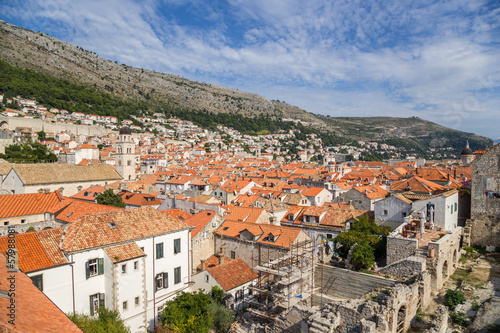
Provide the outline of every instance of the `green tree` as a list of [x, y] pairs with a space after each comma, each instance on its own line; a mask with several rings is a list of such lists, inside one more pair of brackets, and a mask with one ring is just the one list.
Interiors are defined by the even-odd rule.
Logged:
[[68, 316], [83, 332], [88, 333], [130, 333], [130, 330], [125, 324], [121, 318], [118, 311], [110, 310], [104, 307], [99, 307], [98, 314], [97, 318], [88, 315], [80, 314], [69, 314]]
[[173, 300], [167, 302], [163, 311], [160, 316], [162, 325], [171, 331], [183, 333], [197, 332], [202, 333], [207, 333], [212, 324], [212, 320], [207, 309], [212, 302], [212, 299], [200, 289], [198, 292], [187, 293], [183, 292], [180, 294]]
[[44, 131], [40, 131], [36, 134], [38, 135], [38, 141], [41, 141], [46, 139], [46, 133]]
[[123, 208], [126, 206], [121, 197], [116, 194], [110, 189], [107, 189], [101, 193], [96, 197], [96, 201], [97, 203], [116, 207]]
[[213, 286], [211, 289], [211, 295], [213, 300], [218, 303], [222, 304], [225, 293], [223, 289], [217, 286]]
[[356, 270], [361, 270], [368, 269], [372, 266], [375, 261], [374, 249], [367, 243], [363, 243], [356, 246], [351, 253], [351, 262]]
[[208, 305], [208, 312], [210, 317], [212, 321], [211, 328], [217, 332], [227, 332], [232, 324], [235, 320], [235, 316], [234, 312], [226, 307], [222, 304], [215, 302]]

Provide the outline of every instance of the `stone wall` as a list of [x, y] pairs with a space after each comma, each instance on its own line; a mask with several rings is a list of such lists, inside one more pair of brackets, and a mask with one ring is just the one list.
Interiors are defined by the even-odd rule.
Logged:
[[396, 236], [391, 236], [392, 234], [387, 237], [387, 266], [398, 261], [409, 257], [415, 254], [418, 248], [418, 239], [409, 239]]
[[500, 193], [500, 145], [497, 145], [483, 155], [477, 158], [472, 164], [471, 199], [471, 218], [470, 222], [466, 223], [467, 241], [468, 245], [493, 246], [500, 246], [500, 198], [493, 196], [487, 195], [486, 192]]
[[378, 270], [377, 272], [383, 274], [398, 278], [405, 278], [420, 274], [426, 270], [426, 260], [427, 259], [415, 256], [411, 256], [409, 257], [393, 263]]
[[460, 242], [462, 234], [462, 227], [458, 227], [449, 232], [440, 239], [434, 242], [429, 242], [428, 247], [429, 248], [427, 265], [433, 276], [432, 283], [432, 290], [437, 293], [443, 286], [443, 285], [456, 270], [460, 256]]
[[62, 223], [54, 221], [50, 221], [46, 222], [39, 222], [23, 224], [12, 225], [8, 227], [9, 226], [1, 226], [0, 229], [0, 236], [7, 235], [8, 233], [8, 228], [14, 228], [17, 233], [22, 233], [27, 232], [27, 230], [31, 227], [32, 227], [36, 230], [42, 230], [48, 228], [56, 228], [61, 226], [65, 224], [63, 223]]
[[32, 128], [30, 129], [35, 132], [42, 131], [56, 133], [68, 131], [76, 135], [81, 134], [89, 136], [101, 136], [113, 131], [112, 130], [99, 126], [82, 125], [68, 124], [59, 122], [43, 121], [40, 119], [30, 119], [18, 117], [8, 117], [0, 116], [0, 122], [5, 121], [8, 123], [2, 127], [14, 131], [18, 127]]

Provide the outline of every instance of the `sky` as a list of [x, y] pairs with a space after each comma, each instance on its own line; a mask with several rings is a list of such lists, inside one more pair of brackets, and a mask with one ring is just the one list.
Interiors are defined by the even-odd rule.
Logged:
[[312, 113], [333, 116], [386, 116], [405, 117], [416, 116], [449, 127], [486, 136], [497, 141], [500, 137], [500, 1], [464, 0], [441, 1], [423, 0], [375, 1], [369, 0], [115, 0], [0, 0], [0, 19], [24, 28], [39, 31], [97, 53], [100, 57], [128, 65], [182, 76], [191, 79], [259, 94], [271, 99], [284, 101]]

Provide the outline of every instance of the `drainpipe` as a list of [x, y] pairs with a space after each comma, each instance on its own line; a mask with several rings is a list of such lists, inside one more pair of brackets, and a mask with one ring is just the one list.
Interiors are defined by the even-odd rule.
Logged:
[[71, 255], [71, 260], [70, 264], [72, 277], [72, 295], [73, 311], [74, 315], [76, 313], [75, 298], [75, 294], [74, 277], [74, 269], [73, 265], [74, 263], [73, 259], [73, 255]]
[[152, 239], [153, 243], [153, 275], [152, 275], [154, 279], [152, 280], [154, 281], [153, 288], [153, 310], [154, 326], [156, 326], [156, 303], [155, 299], [156, 289], [156, 283], [155, 264], [155, 243], [154, 239], [155, 239], [154, 235]]

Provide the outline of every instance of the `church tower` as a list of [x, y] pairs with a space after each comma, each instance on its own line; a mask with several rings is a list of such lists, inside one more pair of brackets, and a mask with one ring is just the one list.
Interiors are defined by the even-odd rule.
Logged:
[[472, 162], [474, 158], [474, 154], [471, 149], [470, 150], [468, 139], [464, 150], [461, 153], [461, 160], [462, 164], [468, 165], [469, 164]]
[[119, 136], [116, 145], [116, 152], [115, 156], [116, 168], [117, 172], [122, 176], [124, 180], [135, 180], [135, 145], [131, 137], [131, 131], [129, 127], [122, 127], [119, 132]]

